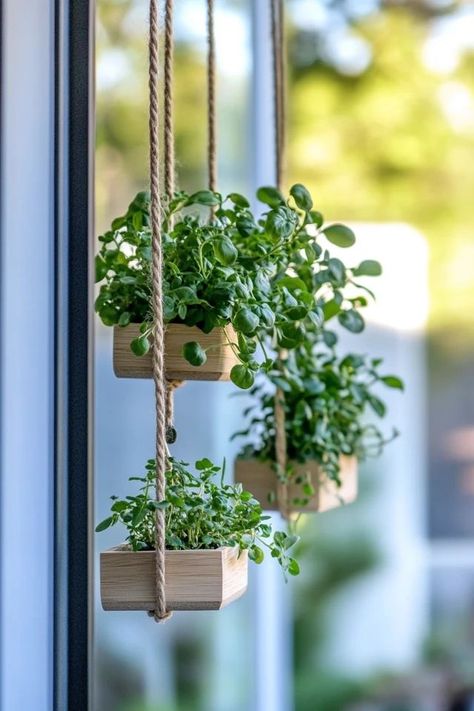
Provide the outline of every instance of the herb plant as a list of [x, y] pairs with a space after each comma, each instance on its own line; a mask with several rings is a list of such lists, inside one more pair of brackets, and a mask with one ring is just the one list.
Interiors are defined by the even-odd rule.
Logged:
[[[245, 197], [234, 192], [225, 197], [216, 192], [200, 191], [191, 195], [180, 191], [165, 205], [163, 222], [164, 280], [164, 316], [166, 322], [197, 326], [206, 334], [216, 327], [225, 327], [229, 343], [240, 361], [232, 370], [230, 379], [241, 388], [251, 388], [258, 370], [267, 372], [274, 366], [276, 350], [297, 348], [302, 345], [308, 332], [321, 334], [332, 345], [336, 336], [324, 328], [325, 321], [336, 316], [341, 325], [353, 332], [360, 332], [365, 325], [359, 310], [366, 302], [362, 286], [354, 281], [360, 276], [379, 275], [381, 265], [369, 259], [351, 269], [323, 247], [324, 241], [348, 248], [356, 241], [353, 232], [341, 223], [324, 226], [322, 214], [313, 208], [313, 201], [307, 189], [298, 184], [293, 186], [287, 200], [275, 187], [260, 188], [256, 196], [267, 208], [259, 220], [254, 216]], [[150, 309], [151, 281], [151, 240], [148, 193], [137, 194], [124, 215], [114, 220], [109, 231], [99, 237], [101, 245], [96, 260], [96, 278], [101, 285], [95, 309], [106, 326], [140, 324], [140, 335], [130, 346], [137, 356], [149, 351], [152, 320]], [[190, 341], [183, 347], [183, 355], [194, 366], [203, 365], [207, 354], [197, 341]], [[350, 284], [353, 294], [347, 298], [345, 289]], [[231, 336], [230, 325], [235, 329], [236, 337]], [[211, 218], [205, 208], [212, 208]]]
[[[279, 531], [273, 533], [268, 516], [263, 515], [262, 508], [249, 492], [243, 491], [240, 485], [235, 486], [224, 483], [224, 467], [215, 466], [209, 459], [198, 460], [195, 464], [198, 475], [191, 474], [186, 463], [170, 459], [170, 467], [166, 474], [166, 498], [158, 503], [155, 499], [155, 460], [149, 460], [146, 465], [146, 474], [141, 477], [131, 477], [130, 481], [140, 482], [139, 493], [122, 499], [112, 496], [111, 514], [96, 527], [97, 533], [121, 522], [127, 529], [127, 542], [134, 551], [153, 549], [155, 544], [155, 512], [157, 508], [165, 511], [166, 533], [166, 548], [173, 550], [202, 549], [214, 549], [223, 546], [237, 546], [240, 551], [248, 550], [249, 558], [258, 564], [264, 560], [264, 547], [278, 561], [285, 574], [298, 575], [299, 569], [297, 561], [288, 555], [288, 551], [299, 539], [295, 536]], [[220, 474], [220, 482], [214, 480]]]
[[260, 382], [250, 391], [255, 401], [244, 413], [248, 420], [248, 427], [233, 436], [251, 438], [239, 456], [256, 458], [275, 463], [275, 401], [278, 387], [283, 393], [288, 464], [286, 472], [275, 472], [279, 477], [301, 484], [302, 497], [311, 496], [314, 492], [308, 479], [295, 480], [295, 464], [314, 460], [319, 463], [326, 476], [339, 484], [339, 459], [341, 455], [354, 455], [360, 460], [380, 454], [384, 446], [397, 435], [395, 430], [387, 438], [370, 417], [370, 413], [380, 419], [386, 414], [386, 405], [376, 392], [380, 385], [403, 390], [403, 383], [397, 376], [381, 374], [380, 369], [382, 361], [351, 353], [340, 359], [334, 352], [323, 345], [308, 341], [305, 346], [289, 353], [268, 376], [275, 388], [269, 392], [268, 382]]

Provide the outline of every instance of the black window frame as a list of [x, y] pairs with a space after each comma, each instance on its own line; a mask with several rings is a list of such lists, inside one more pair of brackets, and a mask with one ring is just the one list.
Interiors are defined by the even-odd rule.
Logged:
[[54, 708], [58, 711], [84, 711], [90, 707], [90, 674], [92, 639], [92, 617], [91, 610], [93, 575], [91, 548], [92, 484], [92, 446], [93, 364], [91, 260], [93, 227], [94, 73], [94, 46], [95, 0], [55, 0], [55, 317], [55, 456], [54, 685]]

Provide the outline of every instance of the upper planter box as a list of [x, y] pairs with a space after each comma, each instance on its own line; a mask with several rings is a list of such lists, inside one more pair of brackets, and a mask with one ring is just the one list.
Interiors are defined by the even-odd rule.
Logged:
[[[293, 500], [305, 498], [300, 485], [291, 483], [288, 487], [288, 508], [290, 512], [323, 512], [354, 501], [357, 497], [357, 457], [340, 456], [340, 472], [341, 486], [338, 487], [334, 481], [328, 479], [317, 462], [309, 461], [303, 464], [296, 464], [295, 471], [295, 479], [299, 476], [306, 478], [308, 474], [315, 493], [304, 506], [294, 505]], [[277, 510], [277, 475], [269, 462], [263, 462], [256, 459], [248, 459], [238, 458], [235, 463], [235, 481], [242, 484], [244, 489], [251, 492], [265, 510]]]
[[[165, 593], [168, 610], [219, 610], [243, 595], [247, 588], [248, 568], [248, 556], [246, 551], [239, 552], [237, 548], [226, 547], [212, 550], [170, 550], [165, 553], [166, 578]], [[153, 610], [155, 597], [155, 551], [136, 552], [118, 547], [103, 552], [100, 556], [100, 587], [103, 610]]]
[[[177, 324], [171, 324], [166, 327], [165, 338], [165, 363], [166, 377], [171, 380], [200, 380], [207, 381], [230, 380], [230, 372], [233, 366], [239, 362], [229, 343], [223, 328], [217, 328], [206, 334], [198, 328]], [[151, 349], [145, 356], [137, 356], [130, 350], [130, 344], [133, 339], [140, 335], [137, 323], [124, 327], [114, 326], [113, 365], [116, 376], [120, 378], [152, 378], [152, 360]], [[206, 350], [207, 360], [202, 366], [193, 366], [183, 357], [182, 352], [184, 344], [191, 341], [196, 341]], [[236, 339], [235, 332], [231, 326], [226, 328], [229, 339]]]

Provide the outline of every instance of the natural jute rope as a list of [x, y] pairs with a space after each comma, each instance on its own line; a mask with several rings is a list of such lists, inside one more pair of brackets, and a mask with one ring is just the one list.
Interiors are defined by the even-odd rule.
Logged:
[[214, 8], [214, 0], [207, 0], [207, 34], [208, 52], [207, 63], [208, 115], [208, 173], [209, 189], [215, 192], [217, 183], [217, 149], [216, 126], [216, 73], [215, 50]]
[[[165, 498], [167, 457], [166, 434], [166, 386], [164, 368], [164, 328], [163, 317], [161, 215], [159, 162], [159, 103], [158, 99], [159, 41], [158, 14], [157, 0], [150, 0], [149, 22], [150, 26], [149, 43], [149, 95], [150, 99], [149, 114], [151, 216], [152, 242], [152, 302], [154, 317], [154, 333], [152, 349], [153, 375], [155, 390], [156, 420], [156, 500], [161, 501]], [[166, 620], [170, 615], [166, 608], [165, 587], [165, 526], [164, 511], [157, 508], [155, 522], [155, 607], [153, 612], [155, 620], [159, 622]]]
[[[175, 191], [175, 155], [173, 109], [173, 52], [174, 48], [173, 25], [173, 0], [165, 0], [164, 29], [164, 94], [163, 98], [164, 112], [164, 187], [167, 200], [171, 200]], [[173, 425], [174, 417], [174, 390], [183, 384], [181, 380], [166, 381], [166, 428], [167, 444], [173, 444], [176, 438], [176, 432]]]
[[175, 192], [175, 168], [174, 145], [173, 104], [173, 0], [166, 0], [165, 5], [164, 27], [165, 31], [164, 38], [164, 189], [169, 200]]
[[[281, 188], [283, 174], [285, 139], [284, 133], [285, 121], [285, 98], [284, 83], [285, 79], [284, 66], [284, 27], [283, 4], [282, 0], [270, 0], [271, 36], [273, 75], [273, 94], [274, 108], [275, 174], [277, 187]], [[288, 487], [286, 482], [287, 452], [287, 444], [285, 424], [284, 392], [278, 387], [275, 394], [274, 412], [275, 424], [275, 454], [277, 469], [277, 500], [279, 510], [283, 517], [289, 519]], [[280, 353], [281, 358], [284, 353]]]

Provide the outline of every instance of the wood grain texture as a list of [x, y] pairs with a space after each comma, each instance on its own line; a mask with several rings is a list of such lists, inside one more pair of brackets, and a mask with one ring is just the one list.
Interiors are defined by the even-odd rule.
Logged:
[[[203, 333], [199, 328], [176, 324], [171, 324], [166, 327], [165, 340], [165, 363], [166, 375], [168, 379], [185, 380], [200, 380], [207, 381], [230, 380], [230, 372], [233, 366], [239, 362], [229, 345], [223, 328], [216, 328], [208, 334]], [[136, 323], [125, 327], [114, 326], [113, 364], [115, 375], [120, 378], [152, 378], [152, 366], [151, 351], [144, 356], [135, 356], [130, 348], [130, 342], [139, 335], [139, 327]], [[197, 341], [204, 349], [208, 349], [206, 363], [201, 366], [193, 366], [186, 361], [182, 355], [183, 345], [190, 341]], [[234, 329], [229, 326], [226, 331], [231, 342], [236, 342], [237, 338]]]
[[[217, 610], [223, 608], [244, 594], [247, 588], [248, 570], [248, 557], [246, 551], [239, 553], [236, 548], [225, 547], [220, 549], [205, 550], [166, 551], [166, 596], [168, 610]], [[152, 610], [154, 606], [155, 586], [155, 551], [135, 552], [118, 547], [103, 552], [100, 556], [100, 587], [103, 610]]]
[[[304, 498], [299, 485], [289, 484], [289, 512], [324, 512], [342, 505], [352, 503], [357, 497], [357, 461], [356, 457], [341, 456], [340, 460], [342, 485], [339, 487], [325, 476], [317, 462], [311, 461], [304, 464], [296, 464], [296, 475], [302, 475], [309, 474], [315, 493], [310, 499], [306, 506], [296, 506], [290, 502], [296, 498]], [[237, 458], [235, 462], [234, 471], [235, 481], [242, 484], [244, 489], [250, 491], [261, 504], [264, 510], [276, 510], [277, 506], [276, 502], [277, 480], [276, 474], [270, 463], [252, 459]], [[272, 503], [268, 502], [271, 495]]]

